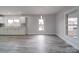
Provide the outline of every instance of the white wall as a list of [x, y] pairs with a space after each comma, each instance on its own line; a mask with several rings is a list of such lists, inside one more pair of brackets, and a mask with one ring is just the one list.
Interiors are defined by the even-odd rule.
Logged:
[[70, 38], [66, 35], [65, 30], [66, 32], [65, 25], [66, 27], [65, 20], [65, 14], [66, 12], [71, 10], [75, 8], [78, 8], [76, 7], [72, 7], [68, 6], [70, 7], [64, 7], [63, 10], [62, 10], [58, 13], [56, 15], [56, 33], [57, 35], [68, 43], [72, 45], [74, 48], [79, 49], [79, 38], [75, 39]]
[[[43, 15], [44, 23], [45, 24], [44, 27], [45, 30], [44, 31], [40, 31], [38, 30], [39, 26], [38, 19], [39, 21], [40, 17], [39, 15], [31, 15], [27, 16], [26, 14], [25, 18], [26, 16], [26, 27], [14, 27], [16, 28], [12, 27], [6, 27], [8, 26], [4, 27], [1, 27], [0, 30], [0, 35], [18, 35], [31, 34], [55, 34], [56, 32], [56, 27], [55, 29], [56, 25], [55, 27], [56, 22], [56, 18], [54, 17], [57, 15]], [[2, 20], [0, 20], [1, 23], [3, 23], [7, 24], [7, 19], [10, 18], [15, 17], [16, 18], [20, 18], [17, 16], [6, 16], [3, 22], [3, 18]], [[19, 19], [22, 21], [20, 22], [25, 22], [21, 20], [23, 20], [24, 19]]]
[[32, 16], [28, 16], [27, 22], [28, 34], [55, 34], [56, 32], [56, 30], [55, 26], [56, 28], [55, 24], [56, 22], [55, 15], [43, 15], [43, 17], [45, 25], [44, 24], [45, 30], [40, 32], [38, 29], [39, 28], [39, 24], [38, 21], [40, 17], [39, 15], [35, 16], [37, 15], [30, 15]]

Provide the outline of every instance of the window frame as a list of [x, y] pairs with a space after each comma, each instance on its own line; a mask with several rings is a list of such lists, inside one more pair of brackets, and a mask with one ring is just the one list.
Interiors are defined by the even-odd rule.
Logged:
[[[39, 26], [38, 30], [40, 31], [44, 31], [44, 19], [42, 17], [41, 15], [41, 17], [38, 21]], [[40, 21], [41, 19], [41, 23]], [[41, 28], [41, 29], [40, 30], [40, 28]]]
[[[65, 12], [65, 35], [69, 37], [71, 36], [68, 35], [68, 14], [70, 14], [71, 12], [77, 11], [77, 8], [74, 8], [66, 12]], [[78, 23], [78, 22], [77, 22]], [[78, 24], [77, 25], [78, 25]], [[74, 37], [73, 37], [74, 38]]]

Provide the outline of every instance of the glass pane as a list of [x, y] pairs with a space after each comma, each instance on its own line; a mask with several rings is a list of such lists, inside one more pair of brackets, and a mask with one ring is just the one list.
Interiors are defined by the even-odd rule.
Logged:
[[39, 31], [43, 31], [44, 29], [44, 20], [43, 19], [39, 19]]
[[44, 26], [39, 26], [39, 31], [40, 31], [44, 30]]
[[39, 19], [39, 24], [44, 24], [44, 23], [43, 19]]
[[8, 23], [11, 24], [13, 23], [13, 20], [8, 20]]
[[71, 37], [76, 37], [77, 33], [77, 18], [68, 18], [68, 35]]
[[19, 23], [19, 19], [14, 19], [14, 22]]
[[68, 24], [77, 24], [77, 18], [68, 18]]

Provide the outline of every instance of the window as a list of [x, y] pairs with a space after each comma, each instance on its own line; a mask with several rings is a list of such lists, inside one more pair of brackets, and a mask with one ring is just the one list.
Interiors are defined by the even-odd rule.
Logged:
[[13, 23], [13, 20], [8, 20], [8, 23], [11, 24]]
[[66, 32], [69, 37], [73, 38], [77, 38], [78, 25], [78, 10], [76, 9], [74, 10], [69, 11], [71, 12], [66, 13]]
[[19, 23], [19, 19], [14, 19], [14, 22]]
[[77, 33], [77, 17], [71, 17], [73, 18], [68, 18], [68, 36], [75, 37], [76, 37]]
[[39, 31], [44, 31], [44, 20], [42, 19], [42, 15], [40, 20], [39, 18]]
[[66, 12], [65, 17], [66, 15], [66, 32], [67, 36], [73, 38], [77, 38], [78, 32], [77, 34], [78, 30], [78, 19], [79, 15], [78, 11], [79, 13], [78, 9], [71, 9], [73, 10], [68, 10], [70, 11]]
[[8, 26], [20, 26], [20, 20], [18, 19], [8, 19]]

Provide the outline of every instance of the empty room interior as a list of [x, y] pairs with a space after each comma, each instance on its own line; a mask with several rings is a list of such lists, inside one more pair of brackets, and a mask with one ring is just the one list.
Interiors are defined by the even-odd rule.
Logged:
[[79, 53], [79, 7], [77, 6], [0, 6], [0, 53]]

